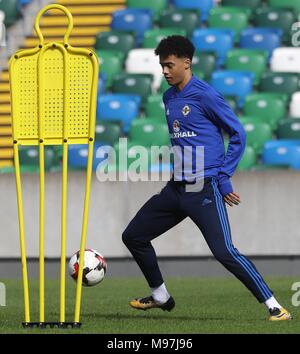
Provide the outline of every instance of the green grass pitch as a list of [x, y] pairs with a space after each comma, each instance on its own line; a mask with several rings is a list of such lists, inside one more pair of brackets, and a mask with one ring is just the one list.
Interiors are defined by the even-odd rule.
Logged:
[[[170, 278], [165, 280], [169, 290], [175, 299], [176, 305], [175, 309], [170, 313], [157, 309], [149, 311], [138, 311], [129, 307], [128, 302], [131, 298], [148, 295], [149, 291], [146, 282], [141, 278], [119, 278], [108, 277], [100, 284], [91, 288], [83, 288], [83, 295], [81, 311], [82, 329], [24, 329], [20, 326], [24, 316], [23, 293], [21, 280], [1, 280], [6, 286], [6, 307], [0, 307], [0, 333], [110, 333], [114, 334], [127, 333], [157, 333], [161, 334], [208, 333], [300, 333], [300, 320], [299, 307], [292, 306], [291, 299], [294, 293], [291, 289], [293, 282], [297, 282], [300, 278], [267, 278], [268, 283], [275, 293], [276, 297], [282, 305], [289, 309], [293, 316], [293, 321], [271, 322], [266, 320], [267, 316], [266, 306], [259, 304], [247, 289], [234, 278]], [[47, 280], [46, 285], [46, 321], [58, 321], [59, 311], [59, 282]], [[73, 316], [75, 297], [75, 282], [67, 280], [67, 297], [66, 320], [73, 321]], [[31, 309], [31, 321], [38, 321], [38, 281], [30, 281]]]

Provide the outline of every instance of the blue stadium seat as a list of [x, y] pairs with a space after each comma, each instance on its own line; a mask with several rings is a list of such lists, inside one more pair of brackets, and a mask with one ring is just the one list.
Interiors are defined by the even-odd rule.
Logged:
[[265, 143], [262, 157], [264, 164], [274, 166], [278, 165], [290, 167], [294, 169], [300, 169], [300, 140], [277, 140], [275, 141], [269, 141]]
[[159, 161], [156, 164], [152, 164], [150, 168], [150, 172], [157, 173], [162, 173], [162, 172], [166, 173], [170, 173], [170, 175], [171, 175], [173, 171], [173, 167], [172, 164], [164, 163], [163, 163]]
[[[86, 169], [87, 167], [88, 153], [88, 145], [86, 144], [79, 145], [69, 145], [68, 150], [68, 163], [70, 168], [79, 169]], [[93, 164], [93, 171], [95, 171], [99, 163], [100, 163], [106, 160], [106, 156], [102, 157], [103, 158], [96, 157], [98, 148], [102, 146], [106, 146], [108, 144], [97, 142], [96, 141], [94, 145]]]
[[137, 46], [141, 45], [143, 41], [144, 37], [144, 32], [152, 28], [152, 18], [153, 14], [151, 10], [147, 9], [138, 9], [131, 8], [127, 9], [114, 11], [112, 15], [111, 29], [114, 30], [125, 31], [130, 32], [134, 32], [136, 35]]
[[212, 74], [211, 85], [224, 96], [234, 96], [238, 97], [238, 107], [242, 108], [244, 104], [245, 98], [248, 94], [252, 92], [253, 83], [254, 77], [254, 73], [246, 71], [234, 71], [227, 70], [223, 71], [217, 71]]
[[19, 0], [19, 4], [22, 6], [24, 6], [30, 3], [32, 0]]
[[209, 13], [209, 12], [214, 6], [214, 0], [173, 0], [173, 4], [174, 4], [176, 8], [185, 9], [197, 9], [200, 13], [200, 20], [203, 21], [207, 21]]
[[261, 49], [267, 51], [269, 55], [270, 60], [273, 50], [281, 45], [281, 40], [283, 32], [280, 28], [249, 28], [241, 31], [240, 35], [240, 39], [239, 46], [242, 48], [247, 48], [252, 49], [250, 48]]
[[98, 95], [99, 93], [103, 93], [105, 92], [106, 82], [106, 74], [104, 73], [100, 73], [98, 83]]
[[123, 129], [126, 134], [129, 129], [131, 122], [134, 118], [138, 117], [141, 100], [140, 96], [136, 95], [118, 94], [107, 94], [98, 96], [97, 109], [97, 120], [100, 119], [119, 121], [121, 121], [123, 125]]
[[226, 56], [228, 51], [233, 48], [235, 32], [228, 29], [223, 29], [209, 28], [207, 29], [196, 29], [193, 33], [192, 37], [192, 41], [197, 50], [202, 51], [206, 51], [215, 52], [217, 56], [217, 63], [219, 66], [224, 64]]

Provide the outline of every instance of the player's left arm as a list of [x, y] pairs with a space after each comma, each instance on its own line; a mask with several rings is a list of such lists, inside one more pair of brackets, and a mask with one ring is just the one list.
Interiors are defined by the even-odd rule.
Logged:
[[230, 179], [233, 175], [244, 152], [246, 144], [246, 134], [244, 129], [238, 118], [233, 111], [230, 106], [218, 92], [213, 90], [206, 93], [205, 102], [207, 108], [216, 125], [225, 131], [229, 136], [229, 143], [223, 165], [219, 173], [219, 189], [226, 203], [231, 206], [237, 205], [241, 202], [239, 194], [234, 192]]

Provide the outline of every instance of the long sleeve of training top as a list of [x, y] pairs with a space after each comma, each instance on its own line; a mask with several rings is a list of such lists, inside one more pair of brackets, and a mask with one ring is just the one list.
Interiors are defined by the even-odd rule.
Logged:
[[[179, 92], [174, 86], [168, 89], [164, 94], [163, 99], [166, 111], [166, 117], [171, 139], [172, 146], [178, 146], [183, 149], [187, 146], [193, 149], [193, 154], [196, 155], [195, 148], [199, 146], [204, 147], [204, 177], [214, 176], [218, 178], [220, 191], [223, 196], [233, 191], [230, 180], [244, 152], [246, 141], [246, 135], [243, 127], [229, 105], [219, 93], [207, 83], [192, 76], [191, 80], [187, 83], [183, 89]], [[222, 134], [222, 130], [228, 133], [230, 139], [226, 155], [224, 148], [224, 142]], [[193, 167], [196, 176], [203, 177], [203, 167]]]
[[203, 100], [206, 113], [215, 123], [218, 126], [226, 132], [229, 136], [229, 143], [223, 164], [220, 169], [218, 177], [220, 190], [222, 195], [226, 195], [232, 192], [233, 190], [230, 179], [233, 175], [244, 152], [246, 144], [246, 134], [244, 129], [238, 118], [234, 113], [229, 105], [217, 91], [210, 89], [204, 94]]

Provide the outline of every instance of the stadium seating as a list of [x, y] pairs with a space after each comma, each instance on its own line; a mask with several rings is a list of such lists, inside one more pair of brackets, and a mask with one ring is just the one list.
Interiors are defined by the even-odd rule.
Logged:
[[162, 95], [160, 94], [155, 94], [157, 95], [152, 95], [147, 98], [147, 101], [145, 105], [145, 113], [147, 117], [152, 117], [158, 120], [158, 121], [165, 122], [165, 107], [162, 99]]
[[136, 44], [141, 45], [144, 36], [144, 32], [152, 27], [152, 11], [145, 9], [126, 9], [124, 10], [118, 10], [112, 13], [112, 17], [111, 28], [114, 30], [134, 32], [136, 36]]
[[293, 11], [288, 9], [272, 8], [265, 7], [261, 7], [256, 10], [254, 21], [255, 26], [260, 27], [268, 27], [281, 28], [283, 31], [282, 42], [286, 43], [290, 41], [290, 35], [292, 25], [296, 20], [295, 15]]
[[[84, 144], [82, 145], [69, 145], [68, 148], [68, 164], [70, 168], [81, 169], [86, 169], [87, 167], [88, 151], [88, 145]], [[100, 155], [98, 153], [97, 155], [97, 151], [102, 145], [106, 145], [99, 142], [95, 142], [94, 146], [94, 150], [92, 167], [93, 171], [95, 171], [100, 163], [107, 159], [107, 158], [104, 153], [104, 157], [96, 157]]]
[[[100, 28], [95, 40], [95, 49], [100, 59], [96, 131], [96, 143], [114, 145], [123, 134], [145, 145], [152, 145], [157, 135], [156, 127], [163, 123], [165, 128], [165, 110], [162, 100], [162, 93], [170, 87], [163, 77], [158, 57], [154, 55], [154, 49], [162, 38], [172, 34], [181, 34], [191, 38], [196, 48], [192, 66], [193, 74], [199, 78], [207, 81], [222, 93], [237, 115], [244, 114], [240, 119], [247, 132], [247, 146], [244, 157], [239, 166], [240, 170], [256, 167], [257, 158], [261, 153], [264, 142], [276, 137], [272, 132], [276, 133], [279, 139], [299, 139], [300, 99], [300, 50], [297, 46], [289, 47], [292, 34], [291, 28], [300, 13], [300, 5], [298, 0], [163, 0], [127, 0], [127, 9], [115, 11], [112, 16], [111, 28]], [[20, 5], [26, 5], [30, 0], [0, 1], [0, 9], [6, 13], [8, 23], [14, 23], [20, 16]], [[3, 97], [4, 106], [0, 109], [1, 114], [9, 114]], [[152, 132], [143, 131], [154, 124]], [[252, 93], [254, 85], [258, 92]], [[54, 148], [54, 153], [56, 160], [58, 154]], [[286, 47], [280, 47], [282, 42]], [[162, 167], [151, 166], [158, 169]]]
[[237, 170], [240, 171], [249, 170], [255, 167], [256, 163], [256, 155], [255, 151], [253, 147], [247, 145], [244, 152], [243, 156], [238, 165]]
[[281, 47], [283, 48], [278, 48], [274, 50], [270, 63], [272, 72], [273, 71], [280, 72], [295, 72], [300, 73], [300, 48], [288, 47]]
[[22, 6], [24, 6], [30, 3], [32, 0], [19, 0], [19, 4]]
[[98, 95], [104, 93], [106, 89], [106, 74], [101, 72], [99, 75], [98, 84]]
[[123, 52], [126, 56], [129, 51], [135, 47], [135, 38], [133, 34], [124, 32], [114, 31], [110, 31], [108, 32], [100, 32], [96, 37], [96, 39], [95, 48], [101, 50], [114, 50]]
[[17, 0], [8, 0], [10, 1], [5, 0], [1, 0], [0, 3], [0, 10], [4, 12], [5, 14], [5, 18], [4, 22], [6, 26], [9, 26], [13, 24], [21, 15], [19, 5], [19, 1]]
[[290, 96], [295, 92], [300, 90], [299, 75], [291, 73], [280, 73], [282, 72], [275, 73], [271, 72], [267, 72], [262, 75], [259, 86], [259, 91], [271, 92], [284, 93]]
[[98, 50], [97, 54], [99, 58], [101, 73], [105, 73], [106, 77], [106, 87], [110, 87], [114, 78], [119, 74], [122, 72], [123, 68], [124, 57], [124, 53], [120, 51], [112, 50]]
[[179, 9], [173, 8], [175, 9], [168, 9], [162, 12], [159, 18], [158, 23], [161, 28], [165, 28], [184, 29], [187, 33], [188, 36], [191, 36], [193, 32], [199, 24], [199, 17], [196, 11], [183, 9]]
[[156, 48], [160, 41], [165, 37], [172, 35], [177, 35], [186, 36], [187, 34], [185, 30], [184, 29], [176, 28], [178, 29], [172, 28], [163, 28], [161, 29], [152, 29], [145, 32], [144, 36], [143, 45], [142, 43], [143, 48]]
[[0, 47], [5, 45], [5, 41], [6, 39], [5, 40], [6, 33], [4, 25], [5, 14], [4, 12], [0, 10]]
[[260, 154], [262, 151], [264, 145], [267, 141], [272, 139], [272, 131], [270, 125], [267, 123], [258, 119], [253, 118], [249, 117], [242, 117], [241, 116], [240, 121], [244, 127], [245, 130], [247, 135], [247, 145], [252, 146], [256, 154]]
[[[149, 171], [151, 167], [151, 154], [150, 149], [133, 141], [127, 141], [127, 143], [124, 147], [123, 142], [114, 145], [114, 150], [116, 154], [116, 161], [111, 164], [115, 166], [113, 166], [116, 170], [121, 171], [132, 170], [136, 173]], [[120, 154], [126, 154], [126, 160], [120, 159]], [[139, 167], [136, 167], [135, 162], [137, 160]], [[152, 161], [156, 163], [158, 161]], [[126, 165], [123, 165], [125, 161]]]
[[234, 71], [225, 70], [223, 71], [217, 71], [212, 74], [211, 85], [223, 95], [236, 96], [239, 98], [238, 103], [239, 108], [243, 107], [244, 103], [245, 97], [252, 92], [252, 88], [253, 84], [254, 74], [250, 72]]
[[200, 51], [210, 51], [216, 53], [217, 57], [217, 62], [218, 66], [223, 65], [228, 51], [233, 48], [234, 42], [234, 35], [235, 35], [234, 31], [227, 29], [215, 29], [209, 28], [207, 29], [196, 29], [193, 33], [192, 37], [192, 41], [196, 49]]
[[255, 76], [254, 81], [254, 85], [257, 85], [259, 82], [262, 74], [266, 71], [268, 54], [264, 50], [250, 49], [233, 49], [228, 52], [225, 64], [225, 68], [228, 70], [232, 70], [249, 71], [253, 72]]
[[261, 0], [222, 0], [222, 6], [235, 6], [245, 8], [248, 12], [250, 9], [250, 20], [253, 20], [254, 16], [255, 9], [257, 9], [261, 4]]
[[202, 71], [197, 69], [193, 69], [193, 75], [199, 79], [202, 80], [204, 80], [205, 75]]
[[245, 7], [252, 10], [253, 11], [261, 4], [261, 0], [222, 0], [222, 5], [225, 6], [234, 6]]
[[161, 84], [159, 89], [159, 93], [163, 93], [171, 87], [165, 79], [162, 79]]
[[146, 118], [148, 119], [137, 119], [133, 121], [129, 131], [129, 136], [130, 140], [138, 144], [149, 147], [154, 146], [162, 146], [169, 145], [170, 141], [168, 127], [166, 123], [160, 122], [156, 119]]
[[273, 51], [273, 50], [281, 45], [281, 39], [283, 31], [278, 28], [255, 28], [248, 28], [241, 31], [240, 36], [240, 40], [239, 44], [241, 48], [255, 49], [259, 49], [267, 51], [270, 59]]
[[95, 141], [106, 143], [112, 146], [118, 141], [119, 137], [121, 137], [121, 133], [122, 129], [120, 124], [111, 121], [99, 120], [97, 122], [96, 120], [95, 133]]
[[129, 52], [125, 64], [127, 73], [143, 73], [143, 74], [147, 73], [153, 75], [153, 90], [157, 90], [160, 86], [162, 78], [162, 70], [159, 64], [159, 58], [154, 54], [154, 50], [149, 48], [143, 49], [134, 49]]
[[293, 117], [300, 117], [300, 92], [295, 92], [292, 96], [290, 104], [290, 116]]
[[[30, 166], [34, 167], [39, 168], [39, 148], [36, 146], [29, 146], [31, 147], [23, 146], [19, 146], [19, 155], [20, 165], [23, 166]], [[44, 160], [45, 166], [45, 170], [49, 171], [55, 164], [57, 161], [54, 149], [50, 146], [46, 146], [45, 149]]]
[[170, 177], [171, 176], [173, 169], [172, 164], [160, 162], [158, 160], [156, 164], [152, 164], [150, 168], [150, 172], [153, 173], [169, 173]]
[[239, 34], [241, 30], [248, 27], [248, 23], [251, 13], [251, 11], [246, 8], [232, 7], [227, 7], [217, 7], [211, 10], [209, 15], [208, 22], [209, 27], [218, 28], [225, 28], [230, 29], [235, 31], [235, 42], [239, 42]]
[[102, 119], [106, 120], [121, 121], [123, 125], [123, 132], [127, 133], [131, 124], [132, 120], [138, 116], [139, 110], [139, 96], [136, 96], [124, 94], [105, 94], [98, 97], [97, 108], [97, 121]]
[[116, 93], [133, 94], [141, 96], [143, 105], [146, 101], [148, 96], [152, 94], [152, 74], [128, 74], [124, 73], [114, 78], [112, 85], [112, 91]]
[[193, 71], [195, 70], [199, 70], [204, 74], [204, 78], [205, 80], [209, 80], [210, 79], [213, 72], [216, 68], [216, 58], [213, 52], [208, 52], [196, 51], [194, 55], [192, 63], [192, 67]]
[[270, 141], [265, 144], [262, 157], [264, 164], [273, 166], [280, 165], [286, 166], [295, 169], [300, 169], [300, 140], [277, 140], [275, 141]]
[[286, 8], [290, 8], [294, 10], [296, 14], [299, 14], [300, 12], [300, 4], [298, 0], [268, 0], [268, 2], [269, 6], [273, 7]]
[[238, 110], [237, 107], [237, 98], [235, 96], [231, 96], [225, 95], [224, 98], [231, 107], [234, 112], [236, 112]]
[[146, 0], [127, 0], [127, 4], [128, 8], [130, 8], [149, 9], [153, 11], [154, 19], [154, 20], [158, 19], [160, 13], [166, 8], [168, 4], [168, 0], [150, 0], [152, 1]]
[[174, 4], [176, 8], [185, 9], [197, 9], [200, 13], [200, 20], [203, 21], [207, 21], [208, 16], [210, 11], [214, 6], [214, 0], [200, 0], [202, 1], [196, 0], [173, 0], [173, 4]]
[[256, 93], [247, 96], [245, 100], [244, 112], [246, 116], [256, 117], [262, 119], [260, 120], [267, 123], [271, 126], [272, 130], [276, 129], [279, 121], [286, 116], [286, 104], [284, 99], [282, 99], [281, 95], [269, 93]]
[[280, 139], [295, 139], [300, 141], [300, 118], [289, 118], [279, 122], [279, 123], [277, 131], [277, 137]]

